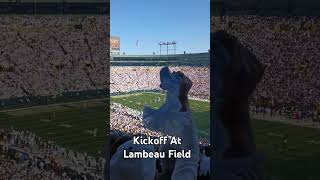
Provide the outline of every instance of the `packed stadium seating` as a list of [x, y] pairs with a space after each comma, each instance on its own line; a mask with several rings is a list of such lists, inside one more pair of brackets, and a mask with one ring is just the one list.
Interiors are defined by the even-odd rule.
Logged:
[[1, 25], [0, 32], [0, 37], [1, 41], [0, 46], [0, 99], [4, 99], [27, 96], [37, 96], [54, 95], [59, 93], [99, 89], [107, 89], [108, 67], [108, 58], [109, 49], [107, 46], [107, 35], [103, 26], [105, 25], [103, 19], [95, 16], [0, 16]]
[[59, 179], [63, 178], [64, 179], [102, 179], [103, 176], [102, 172], [105, 162], [104, 158], [90, 156], [85, 153], [74, 152], [74, 151], [64, 148], [49, 141], [45, 141], [41, 137], [37, 137], [33, 132], [27, 131], [18, 131], [14, 129], [0, 129], [0, 154], [1, 158], [0, 163], [0, 176], [5, 179]]
[[[77, 16], [57, 15], [13, 15], [0, 17], [0, 110], [43, 105], [94, 98], [105, 98], [108, 93], [108, 72], [109, 62], [107, 58], [109, 53], [107, 26], [105, 16], [81, 15]], [[38, 137], [34, 132], [13, 129], [15, 124], [11, 121], [13, 128], [6, 129], [2, 127], [0, 131], [0, 177], [6, 179], [102, 179], [103, 174], [104, 159], [101, 153], [97, 157], [74, 151]], [[35, 115], [31, 120], [41, 123]], [[1, 111], [1, 117], [5, 116], [5, 112]], [[8, 120], [3, 117], [2, 121]], [[22, 127], [26, 129], [31, 127]]]
[[[159, 86], [160, 84], [159, 78], [159, 74], [161, 67], [155, 66], [112, 66], [110, 74], [111, 77], [110, 82], [110, 93], [125, 92], [129, 92], [137, 90], [161, 90]], [[201, 99], [209, 99], [210, 94], [209, 89], [210, 91], [210, 67], [178, 66], [170, 68], [174, 71], [181, 71], [185, 73], [192, 80], [194, 84], [190, 91], [190, 96]]]
[[291, 119], [319, 121], [320, 107], [320, 82], [318, 76], [320, 72], [320, 55], [318, 49], [320, 46], [320, 28], [319, 24], [320, 20], [318, 17], [293, 17], [273, 16], [269, 17], [252, 15], [240, 15], [236, 16], [232, 16], [212, 17], [211, 21], [214, 25], [211, 30], [212, 32], [219, 29], [223, 29], [234, 35], [257, 56], [260, 61], [264, 63], [267, 67], [264, 77], [251, 100], [252, 106], [265, 112], [270, 108], [271, 115], [289, 116]]

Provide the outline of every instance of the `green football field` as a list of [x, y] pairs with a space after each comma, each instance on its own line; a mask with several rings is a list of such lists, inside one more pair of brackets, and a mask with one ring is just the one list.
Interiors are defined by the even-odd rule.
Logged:
[[[280, 122], [272, 122], [260, 120], [253, 120], [253, 126], [255, 137], [255, 141], [257, 145], [258, 151], [262, 153], [266, 160], [264, 164], [266, 170], [265, 171], [268, 180], [319, 180], [320, 176], [318, 170], [320, 163], [320, 129], [315, 129], [279, 123]], [[135, 93], [126, 95], [112, 96], [111, 98], [111, 102], [119, 103], [133, 109], [141, 111], [145, 105], [146, 105], [156, 108], [160, 106], [164, 101], [164, 95], [157, 93]], [[203, 101], [191, 100], [190, 105], [194, 115], [200, 136], [209, 137], [209, 102]], [[287, 139], [287, 144], [283, 143], [284, 137]], [[160, 102], [155, 101], [160, 97]], [[308, 172], [306, 173], [302, 173], [300, 172]]]
[[[71, 103], [48, 106], [36, 107], [5, 112], [0, 112], [0, 128], [6, 128], [13, 127], [19, 130], [31, 130], [44, 139], [53, 141], [58, 144], [80, 152], [87, 152], [94, 155], [99, 151], [103, 151], [105, 144], [106, 128], [108, 117], [106, 113], [106, 101], [100, 100], [95, 101]], [[289, 179], [298, 180], [316, 180], [320, 179], [318, 168], [320, 164], [320, 129], [315, 129], [273, 122], [258, 120], [254, 120], [253, 125], [255, 140], [259, 151], [265, 155], [266, 159], [266, 175], [273, 180], [285, 180]], [[138, 110], [142, 110], [145, 105], [151, 106], [155, 108], [159, 107], [164, 101], [164, 95], [157, 93], [136, 93], [116, 96], [111, 96], [111, 102], [116, 102], [131, 108]], [[209, 137], [209, 102], [195, 100], [191, 100], [190, 103], [199, 132], [199, 136], [204, 137]], [[98, 131], [96, 138], [93, 136], [92, 131], [97, 127]], [[284, 137], [287, 139], [287, 144], [283, 143]], [[160, 102], [155, 101], [160, 97]]]
[[[106, 101], [100, 100], [95, 101], [82, 102], [45, 106], [35, 107], [10, 111], [4, 112], [0, 112], [0, 128], [8, 128], [12, 127], [18, 130], [30, 130], [43, 139], [52, 141], [61, 146], [67, 148], [80, 152], [87, 152], [92, 155], [96, 155], [98, 151], [104, 152], [106, 138], [106, 127], [108, 118], [106, 112]], [[96, 127], [98, 131], [95, 137], [93, 133]]]
[[[130, 108], [141, 111], [143, 110], [144, 106], [149, 106], [155, 108], [159, 108], [164, 102], [165, 95], [158, 93], [151, 93], [145, 92], [147, 93], [138, 93], [122, 95], [115, 96], [111, 96], [111, 102], [113, 102], [118, 103]], [[193, 116], [196, 123], [198, 129], [198, 133], [199, 137], [203, 137], [208, 138], [210, 133], [210, 126], [209, 122], [210, 116], [210, 104], [208, 101], [190, 100], [190, 107], [193, 113]], [[160, 101], [158, 101], [158, 98], [160, 98]]]
[[[320, 162], [320, 129], [316, 129], [285, 124], [277, 122], [271, 122], [259, 120], [254, 120], [253, 124], [255, 139], [259, 152], [265, 154], [266, 160], [265, 167], [266, 165], [266, 173], [271, 180], [311, 180], [320, 180], [319, 168]], [[283, 143], [284, 137], [287, 139], [287, 144]]]

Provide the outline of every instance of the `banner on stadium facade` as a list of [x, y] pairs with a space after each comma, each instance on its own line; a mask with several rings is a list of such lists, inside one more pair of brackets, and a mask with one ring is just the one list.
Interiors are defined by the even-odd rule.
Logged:
[[110, 45], [111, 51], [120, 51], [120, 39], [121, 38], [112, 36], [110, 39]]

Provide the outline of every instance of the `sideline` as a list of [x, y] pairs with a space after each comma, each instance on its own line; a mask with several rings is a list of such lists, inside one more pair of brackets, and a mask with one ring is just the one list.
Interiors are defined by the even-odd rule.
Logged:
[[40, 105], [28, 107], [22, 108], [13, 109], [5, 110], [1, 110], [0, 113], [11, 112], [23, 110], [33, 109], [40, 108], [50, 107], [64, 105], [72, 104], [76, 104], [86, 102], [90, 102], [101, 101], [109, 99], [107, 98], [103, 98], [101, 99], [93, 99], [89, 100], [77, 101], [72, 102], [60, 103], [45, 105]]
[[[126, 94], [115, 95], [111, 95], [110, 97], [115, 98], [127, 97], [132, 95], [136, 95], [149, 94], [156, 94], [165, 95], [164, 93], [156, 92], [152, 92], [148, 91], [144, 92], [129, 92], [131, 91], [127, 92]], [[194, 100], [206, 102], [210, 102], [210, 100], [204, 99], [195, 98], [191, 96], [190, 95], [189, 99]]]
[[286, 120], [285, 117], [279, 116], [273, 116], [260, 114], [256, 114], [250, 113], [250, 115], [252, 118], [252, 119], [260, 121], [274, 122], [283, 123], [281, 124], [286, 124], [294, 126], [303, 127], [307, 128], [320, 129], [320, 123], [308, 122], [298, 122], [292, 119], [293, 120]]

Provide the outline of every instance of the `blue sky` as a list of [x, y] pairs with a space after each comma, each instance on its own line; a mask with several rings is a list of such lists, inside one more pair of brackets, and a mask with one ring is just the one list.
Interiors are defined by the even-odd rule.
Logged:
[[[183, 53], [184, 50], [188, 53], [207, 52], [210, 46], [210, 17], [210, 0], [110, 0], [110, 5], [111, 9], [110, 16], [110, 28], [112, 36], [119, 36], [121, 39], [121, 52], [125, 52], [127, 54], [151, 54], [154, 52], [159, 55], [159, 47], [158, 43], [161, 41], [170, 41], [174, 40], [178, 42], [177, 47], [177, 53]], [[139, 44], [136, 46], [137, 39]]]

